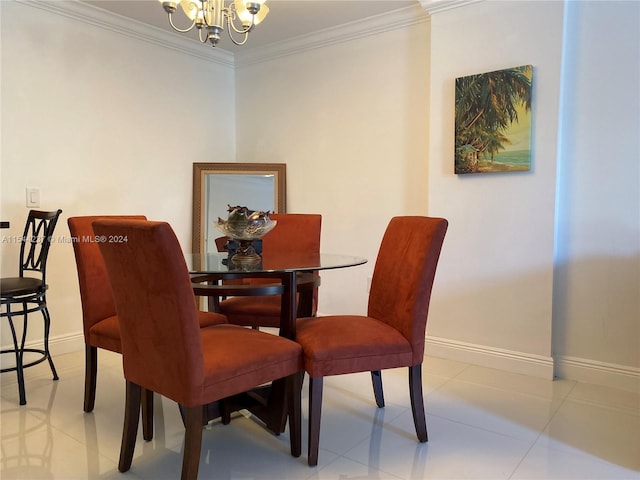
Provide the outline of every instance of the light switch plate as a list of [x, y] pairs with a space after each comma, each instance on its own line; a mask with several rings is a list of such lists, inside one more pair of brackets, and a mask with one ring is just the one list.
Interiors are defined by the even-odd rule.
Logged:
[[36, 187], [27, 187], [26, 192], [26, 206], [30, 208], [40, 208], [40, 189]]

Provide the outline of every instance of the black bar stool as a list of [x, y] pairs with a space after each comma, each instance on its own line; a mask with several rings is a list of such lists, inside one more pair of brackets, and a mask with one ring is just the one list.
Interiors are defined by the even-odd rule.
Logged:
[[[50, 326], [50, 317], [46, 301], [46, 270], [47, 258], [53, 234], [58, 218], [62, 210], [51, 212], [30, 210], [23, 235], [21, 239], [19, 277], [0, 278], [0, 288], [1, 304], [4, 308], [0, 314], [0, 318], [7, 318], [9, 323], [15, 348], [0, 351], [3, 354], [14, 354], [16, 366], [1, 369], [0, 372], [16, 371], [17, 375], [20, 401], [20, 405], [26, 404], [23, 369], [48, 360], [55, 381], [59, 379], [52, 359], [50, 355], [48, 341]], [[43, 349], [25, 348], [25, 344], [27, 336], [28, 314], [41, 311], [44, 318], [44, 342]], [[19, 343], [14, 321], [15, 316], [22, 316], [23, 322], [21, 338]], [[24, 364], [24, 353], [31, 353], [40, 354], [37, 359]], [[35, 272], [37, 276], [25, 276], [25, 272]]]

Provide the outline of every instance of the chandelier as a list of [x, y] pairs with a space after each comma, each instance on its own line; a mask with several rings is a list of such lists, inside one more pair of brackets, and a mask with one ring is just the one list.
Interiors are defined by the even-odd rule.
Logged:
[[[195, 27], [198, 31], [199, 38], [202, 43], [210, 42], [214, 47], [219, 43], [221, 32], [226, 28], [232, 42], [237, 45], [243, 45], [247, 41], [249, 32], [267, 16], [269, 9], [265, 4], [266, 0], [232, 0], [225, 6], [226, 0], [159, 0], [167, 14], [170, 25], [176, 31], [182, 33], [189, 32]], [[191, 24], [185, 28], [178, 28], [173, 21], [173, 15], [179, 4], [184, 14], [191, 20]], [[239, 39], [234, 38], [234, 34], [240, 37]]]

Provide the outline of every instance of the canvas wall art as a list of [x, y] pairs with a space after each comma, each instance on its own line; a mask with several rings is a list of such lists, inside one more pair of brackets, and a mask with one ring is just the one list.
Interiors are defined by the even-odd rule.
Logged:
[[456, 78], [455, 84], [455, 174], [526, 171], [531, 169], [531, 104], [533, 73], [532, 64], [518, 67]]

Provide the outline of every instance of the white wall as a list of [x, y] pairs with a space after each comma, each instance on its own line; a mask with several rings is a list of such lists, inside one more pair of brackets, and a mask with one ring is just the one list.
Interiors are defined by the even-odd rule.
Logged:
[[[366, 277], [371, 273], [379, 239], [390, 216], [411, 213], [446, 216], [451, 222], [438, 274], [429, 324], [428, 352], [549, 378], [554, 374], [554, 359], [566, 354], [553, 349], [554, 303], [560, 301], [564, 291], [554, 288], [554, 242], [558, 225], [556, 197], [563, 201], [564, 189], [558, 180], [562, 75], [564, 42], [582, 42], [565, 29], [564, 2], [510, 2], [488, 1], [433, 13], [430, 23], [419, 22], [405, 28], [330, 44], [318, 49], [282, 49], [288, 53], [257, 63], [241, 63], [237, 70], [238, 161], [285, 162], [288, 166], [289, 211], [317, 211], [324, 215], [322, 250], [359, 253], [372, 260], [365, 268], [324, 273], [320, 309], [328, 314], [338, 311], [364, 312], [366, 299]], [[454, 80], [459, 76], [526, 64], [534, 64], [534, 94], [533, 167], [531, 172], [460, 177], [453, 174], [453, 126]], [[633, 386], [637, 379], [637, 316], [633, 299], [623, 298], [624, 318], [606, 330], [605, 336], [610, 358], [623, 360], [611, 373], [632, 372], [631, 383], [619, 382], [619, 386]], [[630, 180], [623, 187], [624, 193], [610, 202], [620, 210], [638, 192]], [[599, 355], [583, 343], [584, 360], [593, 363]], [[638, 290], [636, 279], [625, 276], [623, 291]], [[638, 161], [633, 154], [627, 156], [631, 180]], [[638, 226], [630, 227], [628, 241], [638, 243]], [[618, 48], [617, 39], [604, 36], [608, 50]], [[599, 179], [599, 172], [587, 172], [587, 183]], [[624, 143], [620, 148], [632, 152], [638, 147]], [[636, 63], [631, 66], [629, 82], [633, 83]], [[582, 82], [594, 76], [579, 73]], [[620, 11], [613, 15], [624, 18], [629, 12]], [[590, 23], [592, 18], [580, 18], [574, 21]]]
[[[569, 2], [564, 77], [561, 163], [558, 186], [560, 192], [557, 222], [557, 271], [554, 287], [554, 349], [560, 375], [611, 383], [611, 373], [621, 377], [638, 375], [640, 368], [640, 2]], [[592, 371], [598, 369], [605, 374], [595, 379]]]
[[[550, 378], [555, 358], [557, 374], [637, 389], [640, 370], [638, 351], [640, 232], [639, 193], [638, 2], [567, 2], [517, 1], [475, 1], [450, 10], [412, 12], [410, 21], [337, 41], [318, 41], [319, 48], [291, 45], [279, 52], [255, 52], [237, 65], [234, 104], [234, 69], [21, 4], [2, 2], [2, 141], [1, 218], [20, 231], [26, 212], [24, 187], [41, 186], [44, 207], [65, 209], [59, 232], [66, 234], [66, 217], [72, 214], [141, 213], [171, 221], [184, 245], [190, 243], [191, 163], [208, 161], [287, 162], [288, 211], [323, 213], [322, 249], [327, 252], [354, 253], [371, 259], [366, 266], [322, 274], [321, 312], [365, 312], [367, 283], [384, 229], [391, 215], [424, 214], [447, 217], [451, 222], [436, 280], [428, 329], [428, 352]], [[525, 64], [534, 64], [534, 158], [532, 172], [458, 177], [453, 174], [453, 90], [455, 77]], [[50, 300], [56, 340], [80, 334], [80, 307], [71, 245], [53, 245]], [[15, 248], [2, 244], [3, 276], [15, 270]], [[195, 91], [209, 110], [184, 100]], [[46, 30], [48, 42], [33, 34]]]
[[[41, 209], [64, 209], [55, 234], [69, 238], [66, 221], [69, 216], [93, 214], [144, 214], [153, 219], [170, 221], [183, 245], [191, 245], [192, 162], [233, 161], [235, 157], [234, 73], [232, 67], [195, 57], [76, 19], [11, 1], [2, 1], [2, 43], [2, 108], [1, 219], [11, 222], [11, 229], [2, 231], [2, 237], [21, 234], [26, 219], [25, 188], [33, 185], [41, 188]], [[51, 247], [48, 276], [53, 348], [82, 348], [80, 300], [71, 243], [58, 242]], [[18, 266], [18, 245], [5, 243], [1, 245], [2, 276], [16, 275]], [[3, 321], [2, 338], [3, 346], [10, 338]]]
[[[432, 351], [491, 365], [507, 365], [514, 370], [548, 377], [552, 375], [551, 343], [554, 218], [559, 106], [559, 82], [561, 67], [563, 2], [511, 2], [491, 1], [471, 4], [457, 9], [434, 13], [431, 20], [431, 92], [430, 101], [431, 123], [429, 149], [429, 213], [448, 217], [450, 225], [439, 267], [430, 316], [429, 333], [432, 338]], [[534, 65], [533, 104], [532, 170], [524, 173], [457, 175], [453, 174], [454, 116], [454, 84], [457, 77], [517, 66], [526, 64]]]
[[[552, 354], [556, 375], [631, 389], [640, 389], [640, 157], [638, 137], [640, 130], [640, 4], [636, 2], [515, 2], [487, 1], [432, 13], [431, 116], [429, 196], [430, 212], [443, 212], [452, 222], [439, 270], [430, 322], [430, 352], [508, 369], [549, 374], [548, 359]], [[525, 63], [534, 64], [534, 123], [533, 170], [528, 174], [458, 177], [452, 174], [454, 77]]]
[[319, 309], [322, 313], [366, 312], [367, 278], [371, 274], [381, 237], [390, 218], [395, 215], [427, 213], [427, 187], [428, 63], [428, 26], [425, 12], [417, 5], [408, 15], [410, 26], [363, 36], [314, 49], [302, 49], [258, 63], [239, 66], [236, 73], [238, 133], [238, 162], [283, 162], [287, 164], [287, 211], [321, 213], [323, 217], [321, 248], [324, 252], [360, 255], [370, 259], [367, 265], [334, 272], [323, 272]]

